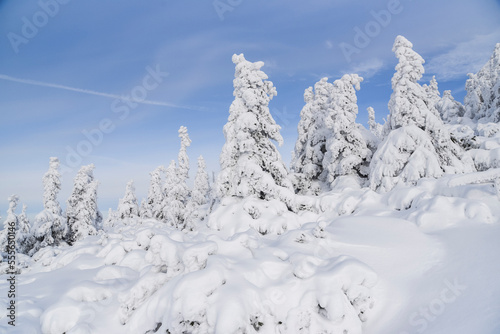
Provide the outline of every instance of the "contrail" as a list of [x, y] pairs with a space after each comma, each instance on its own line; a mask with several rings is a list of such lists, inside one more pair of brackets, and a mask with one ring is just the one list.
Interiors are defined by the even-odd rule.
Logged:
[[202, 111], [205, 109], [200, 107], [190, 106], [183, 106], [170, 103], [166, 102], [146, 100], [137, 100], [123, 96], [112, 94], [94, 91], [92, 90], [76, 88], [62, 85], [43, 82], [33, 80], [23, 79], [17, 78], [2, 74], [0, 74], [0, 79], [16, 82], [32, 85], [46, 87], [55, 88], [77, 92], [87, 94], [101, 96], [125, 101], [129, 101], [135, 103], [147, 104], [151, 105], [164, 106], [174, 108], [186, 109], [191, 110]]

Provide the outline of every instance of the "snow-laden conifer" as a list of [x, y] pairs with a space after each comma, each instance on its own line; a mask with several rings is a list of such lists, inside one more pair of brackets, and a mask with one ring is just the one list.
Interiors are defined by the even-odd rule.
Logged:
[[178, 131], [179, 137], [181, 140], [181, 146], [178, 155], [178, 167], [179, 177], [185, 181], [188, 177], [189, 173], [189, 158], [187, 154], [187, 147], [189, 147], [191, 143], [191, 139], [189, 137], [186, 126], [181, 126]]
[[136, 196], [135, 195], [135, 187], [133, 181], [129, 181], [126, 186], [125, 194], [123, 198], [119, 200], [119, 204], [117, 210], [117, 215], [119, 219], [136, 219], [139, 215], [139, 208]]
[[197, 172], [195, 178], [193, 190], [190, 198], [186, 206], [186, 225], [191, 229], [193, 229], [198, 221], [204, 220], [208, 211], [206, 207], [210, 200], [210, 188], [209, 179], [208, 175], [206, 171], [206, 165], [205, 161], [201, 155], [198, 159]]
[[276, 124], [269, 111], [269, 102], [277, 94], [272, 82], [267, 81], [268, 77], [260, 68], [265, 64], [261, 62], [254, 63], [247, 61], [241, 53], [240, 55], [234, 55], [232, 60], [235, 65], [234, 94], [235, 98], [230, 108], [228, 121], [224, 128], [224, 133], [226, 140], [220, 157], [221, 171], [218, 178], [217, 189], [219, 198], [230, 196], [244, 197], [253, 196], [262, 199], [277, 199], [285, 203], [293, 211], [295, 207], [291, 181], [287, 179], [288, 172], [275, 145], [270, 141], [273, 140], [281, 144], [283, 140], [280, 134], [280, 126]]
[[372, 159], [370, 178], [370, 184], [373, 189], [378, 189], [383, 192], [389, 191], [398, 184], [412, 184], [424, 177], [432, 177], [437, 178], [443, 175], [443, 174], [436, 151], [429, 136], [421, 129], [415, 125], [407, 125], [391, 131], [379, 147]]
[[18, 224], [16, 234], [16, 248], [19, 253], [25, 254], [29, 254], [34, 245], [35, 241], [33, 234], [31, 232], [31, 226], [28, 218], [26, 212], [27, 208], [26, 204], [23, 204], [22, 212], [18, 217]]
[[141, 218], [151, 218], [159, 220], [163, 220], [163, 208], [164, 200], [163, 181], [164, 183], [163, 176], [165, 170], [164, 166], [160, 166], [154, 169], [150, 174], [150, 184], [146, 201], [143, 206], [141, 202]]
[[346, 74], [341, 79], [334, 81], [333, 99], [332, 103], [333, 109], [325, 119], [325, 125], [330, 131], [330, 135], [327, 140], [326, 145], [326, 152], [323, 161], [323, 168], [326, 172], [326, 182], [331, 185], [338, 176], [349, 175], [353, 175], [364, 177], [368, 175], [368, 165], [371, 158], [371, 152], [358, 126], [355, 121], [358, 111], [356, 91], [360, 89], [360, 84], [364, 79], [355, 74]]
[[[180, 149], [178, 155], [178, 167], [176, 168], [178, 183], [175, 189], [175, 198], [179, 200], [182, 204], [184, 208], [188, 201], [190, 194], [190, 190], [187, 184], [187, 182], [189, 175], [189, 159], [187, 153], [187, 147], [189, 147], [191, 143], [186, 127], [181, 126], [178, 132], [180, 140]], [[175, 225], [179, 227], [184, 226], [184, 221], [178, 221]], [[164, 193], [169, 192], [166, 187]]]
[[9, 247], [15, 246], [15, 241], [16, 231], [18, 228], [18, 217], [15, 212], [19, 199], [17, 195], [12, 195], [8, 197], [9, 207], [7, 211], [7, 215], [6, 219], [3, 224], [3, 228], [0, 232], [0, 254], [4, 253], [2, 254], [6, 257], [9, 252], [9, 250], [14, 251], [16, 250]]
[[321, 175], [323, 172], [323, 166], [322, 162], [326, 148], [326, 142], [329, 135], [329, 131], [325, 125], [325, 119], [332, 108], [331, 106], [332, 100], [331, 96], [333, 88], [332, 84], [328, 82], [328, 78], [324, 77], [314, 85], [314, 92], [312, 86], [305, 90], [304, 97], [305, 105], [300, 113], [301, 118], [298, 125], [298, 137], [292, 159], [291, 166], [292, 173], [291, 177], [296, 193], [316, 195], [321, 191]]
[[500, 43], [497, 43], [494, 51], [490, 59], [477, 74], [469, 74], [469, 78], [466, 83], [466, 88], [467, 94], [464, 100], [464, 104], [466, 111], [466, 116], [476, 121], [480, 120], [483, 122], [492, 122], [496, 123], [500, 122]]
[[195, 178], [194, 185], [191, 197], [193, 203], [199, 206], [205, 205], [209, 202], [210, 190], [209, 178], [206, 169], [206, 164], [203, 156], [199, 156], [197, 163], [197, 172]]
[[108, 210], [108, 213], [106, 218], [104, 221], [103, 225], [104, 229], [109, 229], [115, 226], [115, 224], [119, 219], [117, 212], [113, 211], [110, 207]]
[[181, 181], [180, 174], [175, 162], [176, 161], [172, 161], [166, 170], [166, 174], [164, 188], [165, 198], [164, 196], [163, 213], [164, 221], [169, 225], [181, 230], [185, 227], [184, 213], [185, 215], [185, 188]]
[[367, 108], [368, 116], [368, 123], [370, 131], [377, 139], [382, 140], [384, 137], [384, 126], [381, 124], [376, 122], [375, 117], [375, 112], [372, 106]]
[[428, 107], [431, 111], [435, 112], [437, 107], [436, 108], [436, 104], [441, 100], [440, 92], [439, 94], [438, 84], [436, 79], [434, 75], [429, 84], [425, 84], [422, 86], [426, 94]]
[[439, 102], [436, 105], [441, 117], [445, 123], [452, 124], [456, 124], [459, 120], [459, 118], [463, 117], [465, 113], [465, 109], [460, 102], [456, 101], [452, 95], [450, 90], [443, 91], [443, 95]]
[[69, 231], [67, 237], [68, 243], [73, 243], [84, 238], [89, 235], [96, 235], [98, 230], [102, 223], [102, 216], [97, 207], [97, 191], [98, 183], [93, 177], [94, 164], [81, 167], [75, 178], [73, 191], [67, 202], [66, 214]]
[[55, 245], [56, 246], [60, 244], [65, 238], [68, 231], [68, 228], [66, 220], [63, 216], [61, 208], [57, 198], [58, 193], [61, 189], [61, 176], [59, 172], [59, 168], [60, 164], [59, 159], [51, 156], [48, 170], [43, 177], [43, 181], [44, 191], [43, 196], [44, 210], [35, 216], [32, 232], [36, 240], [36, 242], [32, 253], [43, 247]]
[[[428, 97], [428, 93], [418, 82], [424, 73], [423, 58], [412, 49], [413, 45], [402, 36], [398, 36], [394, 44], [393, 51], [399, 60], [392, 82], [393, 91], [389, 104], [389, 123], [391, 132], [382, 143], [372, 161], [371, 165], [370, 184], [373, 189], [380, 188], [388, 190], [399, 182], [412, 183], [416, 181], [414, 176], [425, 177], [436, 177], [444, 173], [460, 173], [472, 171], [474, 168], [472, 160], [459, 146], [452, 141], [449, 133], [440, 117], [439, 113]], [[428, 147], [423, 150], [414, 151], [417, 147], [411, 143], [427, 144], [432, 142], [433, 150]], [[441, 172], [436, 172], [434, 164], [425, 165], [424, 161], [435, 161], [438, 160]], [[394, 131], [405, 127], [412, 127], [412, 129], [405, 129], [395, 132]], [[408, 136], [411, 138], [397, 138], [397, 136]], [[418, 159], [411, 157], [415, 153], [419, 157]], [[412, 170], [417, 172], [408, 173], [404, 170]], [[426, 154], [431, 154], [436, 156], [423, 156]], [[400, 159], [407, 159], [406, 163]], [[405, 144], [411, 144], [407, 148]], [[423, 131], [418, 131], [414, 127]], [[392, 168], [387, 166], [392, 164]]]

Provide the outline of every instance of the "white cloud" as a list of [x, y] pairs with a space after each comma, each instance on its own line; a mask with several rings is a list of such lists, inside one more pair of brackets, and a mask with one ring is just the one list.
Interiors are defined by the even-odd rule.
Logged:
[[475, 73], [487, 62], [491, 55], [497, 42], [500, 42], [500, 29], [489, 34], [483, 35], [478, 35], [467, 41], [459, 43], [452, 49], [429, 60], [425, 67], [427, 74], [431, 74], [436, 75], [437, 79], [441, 81], [448, 81], [462, 77], [468, 73]]
[[381, 59], [375, 58], [355, 65], [349, 70], [350, 73], [354, 73], [358, 74], [366, 79], [372, 77], [380, 71], [384, 67], [384, 63]]

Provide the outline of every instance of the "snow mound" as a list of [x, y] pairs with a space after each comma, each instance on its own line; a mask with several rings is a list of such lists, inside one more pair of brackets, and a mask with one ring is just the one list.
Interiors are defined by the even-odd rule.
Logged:
[[290, 229], [295, 229], [300, 227], [300, 223], [295, 214], [291, 213], [281, 201], [272, 199], [268, 201], [258, 199], [251, 197], [242, 199], [238, 198], [224, 198], [217, 209], [211, 214], [208, 222], [208, 226], [213, 229], [218, 230], [228, 236], [237, 233], [245, 231], [250, 227], [262, 234], [281, 234]]

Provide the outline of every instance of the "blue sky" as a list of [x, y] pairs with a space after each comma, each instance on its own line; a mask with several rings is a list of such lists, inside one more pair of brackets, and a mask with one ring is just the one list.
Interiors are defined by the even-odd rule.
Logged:
[[[460, 102], [463, 98], [466, 73], [477, 71], [489, 58], [496, 42], [500, 42], [500, 1], [486, 0], [412, 0], [310, 0], [212, 0], [88, 1], [52, 0], [30, 1], [0, 0], [0, 156], [0, 215], [5, 216], [8, 195], [15, 193], [28, 205], [30, 214], [42, 209], [42, 177], [48, 167], [49, 156], [57, 156], [67, 168], [63, 176], [63, 188], [59, 198], [63, 208], [71, 190], [74, 176], [80, 164], [96, 164], [95, 177], [100, 180], [99, 197], [101, 211], [106, 212], [109, 207], [115, 208], [128, 180], [135, 179], [138, 199], [146, 196], [150, 173], [157, 165], [166, 165], [176, 157], [179, 145], [177, 130], [181, 125], [187, 126], [192, 140], [189, 150], [193, 179], [196, 159], [201, 153], [206, 159], [210, 170], [218, 172], [218, 156], [224, 142], [222, 130], [232, 98], [232, 83], [234, 72], [231, 55], [243, 52], [249, 61], [265, 61], [264, 70], [277, 88], [278, 94], [270, 104], [271, 112], [281, 126], [285, 143], [280, 149], [286, 163], [290, 160], [305, 89], [325, 75], [335, 80], [345, 73], [357, 73], [365, 78], [359, 93], [359, 123], [366, 123], [366, 107], [373, 106], [380, 121], [386, 116], [391, 91], [390, 82], [397, 61], [391, 51], [394, 38], [400, 34], [408, 38], [426, 61], [426, 81], [436, 74], [441, 92], [449, 88]], [[160, 102], [129, 107], [127, 117], [117, 111], [116, 97], [141, 92], [144, 78], [154, 69], [168, 73], [155, 88], [147, 91], [146, 100]], [[87, 139], [82, 131], [94, 133], [104, 121], [108, 131], [79, 160], [67, 160], [72, 150], [77, 150]], [[348, 44], [358, 50], [346, 57], [340, 46]], [[371, 36], [362, 40], [356, 33], [367, 29]], [[389, 9], [393, 11], [388, 18], [380, 13]]]

